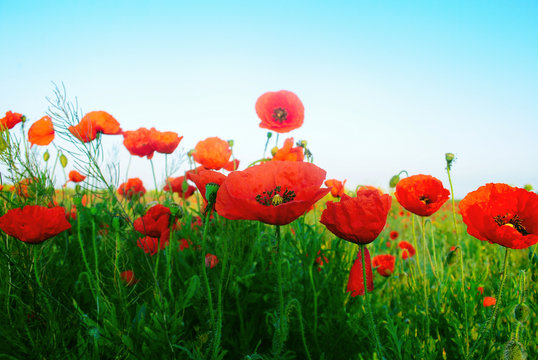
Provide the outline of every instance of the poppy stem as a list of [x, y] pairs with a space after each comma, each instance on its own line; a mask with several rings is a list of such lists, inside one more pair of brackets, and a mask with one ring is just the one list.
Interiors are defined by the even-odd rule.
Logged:
[[314, 259], [314, 263], [309, 266], [308, 269], [309, 276], [312, 289], [313, 293], [314, 316], [314, 329], [313, 331], [315, 343], [318, 351], [319, 351], [319, 345], [317, 336], [318, 320], [318, 303], [317, 299], [318, 295], [316, 290], [315, 283], [313, 278], [312, 269], [315, 265], [315, 257]]
[[502, 292], [506, 276], [507, 268], [507, 263], [509, 255], [509, 249], [507, 246], [505, 253], [502, 277], [501, 281], [496, 297], [496, 301], [494, 309], [492, 314], [488, 321], [484, 324], [485, 328], [481, 333], [479, 337], [467, 355], [466, 360], [469, 360], [474, 352], [483, 340], [488, 340], [491, 327], [492, 324], [495, 325], [498, 308], [501, 302]]
[[415, 255], [418, 271], [420, 276], [422, 277], [422, 271], [420, 265], [420, 263], [417, 240], [415, 228], [415, 215], [413, 214], [411, 215], [412, 221], [412, 232], [414, 244], [415, 249], [417, 249], [417, 251]]
[[365, 261], [365, 255], [366, 245], [362, 244], [359, 245], [361, 254], [362, 271], [364, 287], [364, 292], [367, 311], [369, 321], [372, 334], [375, 340], [376, 347], [376, 351], [379, 359], [383, 359], [382, 347], [379, 340], [375, 323], [370, 303], [368, 295], [367, 281], [367, 277]]
[[202, 272], [203, 278], [207, 293], [209, 309], [210, 318], [210, 322], [212, 329], [214, 326], [214, 314], [211, 290], [207, 274], [206, 267], [206, 262], [205, 258], [206, 252], [206, 241], [207, 229], [210, 216], [212, 211], [207, 211], [204, 221], [202, 240], [202, 246], [201, 250], [202, 256]]
[[154, 165], [152, 159], [150, 159], [150, 161], [152, 172], [154, 182], [155, 190], [155, 195], [157, 198], [158, 200], [160, 191], [158, 189], [156, 178], [154, 167]]
[[[469, 330], [468, 323], [466, 291], [465, 290], [465, 276], [463, 260], [463, 250], [460, 245], [460, 252], [459, 250], [460, 260], [461, 286], [461, 290], [463, 297], [463, 301], [465, 324], [465, 339], [466, 347], [465, 352], [467, 356], [469, 349]], [[459, 235], [456, 216], [456, 211], [454, 194], [453, 185], [451, 178], [450, 171], [450, 167], [448, 163], [446, 168], [450, 187], [452, 210], [454, 229], [456, 236], [456, 243], [461, 245], [459, 239]]]
[[425, 352], [427, 349], [427, 345], [429, 341], [430, 332], [429, 313], [429, 305], [427, 288], [428, 288], [427, 263], [426, 259], [427, 253], [427, 245], [425, 231], [425, 218], [423, 215], [421, 218], [422, 241], [423, 251], [423, 272], [424, 270], [423, 279], [424, 306], [425, 308], [425, 331], [424, 335], [425, 347]]
[[[525, 290], [526, 287], [525, 282], [525, 270], [521, 270], [520, 272], [519, 291], [518, 304], [520, 305], [524, 302]], [[518, 343], [519, 337], [519, 331], [522, 324], [518, 319], [515, 332], [514, 341]]]
[[284, 322], [286, 321], [284, 314], [284, 301], [282, 285], [282, 255], [281, 242], [280, 225], [276, 225], [275, 235], [277, 246], [277, 272], [278, 280], [279, 302], [279, 318], [280, 346], [279, 351], [283, 348], [286, 337], [284, 326]]

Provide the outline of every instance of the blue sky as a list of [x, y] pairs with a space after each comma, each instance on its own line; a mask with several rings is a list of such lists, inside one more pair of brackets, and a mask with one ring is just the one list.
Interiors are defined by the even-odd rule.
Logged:
[[[253, 105], [263, 92], [284, 89], [295, 92], [305, 104], [304, 127], [280, 136], [280, 143], [287, 137], [307, 139], [317, 165], [327, 170], [327, 178], [348, 179], [348, 185], [367, 184], [386, 187], [391, 176], [405, 168], [410, 174], [427, 173], [440, 178], [448, 188], [444, 159], [445, 152], [453, 152], [458, 156], [452, 173], [457, 198], [488, 182], [503, 182], [518, 186], [529, 183], [538, 188], [538, 144], [538, 3], [533, 1], [359, 2], [231, 2], [46, 1], [0, 1], [0, 80], [0, 113], [10, 110], [26, 114], [32, 123], [47, 113], [47, 97], [53, 94], [53, 82], [64, 83], [70, 99], [76, 96], [83, 111], [106, 110], [117, 118], [125, 131], [154, 126], [161, 131], [175, 131], [184, 136], [179, 148], [189, 151], [198, 141], [213, 136], [235, 140], [234, 153], [244, 166], [262, 156], [267, 131], [261, 129]], [[121, 136], [104, 139], [105, 153], [115, 152], [124, 172], [129, 153], [121, 146]], [[128, 175], [141, 177], [148, 188], [154, 187], [146, 159], [134, 158]], [[153, 161], [159, 170], [163, 168], [164, 156], [157, 154]]]

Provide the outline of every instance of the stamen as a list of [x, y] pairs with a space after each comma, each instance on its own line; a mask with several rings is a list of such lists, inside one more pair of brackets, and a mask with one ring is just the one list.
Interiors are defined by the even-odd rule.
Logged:
[[517, 214], [508, 220], [509, 215], [505, 214], [507, 215], [498, 215], [494, 217], [494, 221], [500, 226], [504, 225], [512, 227], [516, 230], [523, 235], [528, 235], [529, 233], [523, 225], [523, 221]]
[[426, 196], [424, 195], [419, 198], [420, 202], [421, 201], [426, 205], [430, 204], [432, 201]]
[[256, 195], [255, 200], [259, 203], [265, 206], [275, 206], [292, 201], [296, 195], [293, 190], [291, 191], [287, 189], [281, 194], [281, 186], [276, 186], [275, 188], [269, 191], [265, 191], [260, 194]]
[[280, 107], [275, 109], [274, 110], [272, 116], [275, 120], [282, 124], [287, 118], [287, 116], [288, 114], [286, 110]]

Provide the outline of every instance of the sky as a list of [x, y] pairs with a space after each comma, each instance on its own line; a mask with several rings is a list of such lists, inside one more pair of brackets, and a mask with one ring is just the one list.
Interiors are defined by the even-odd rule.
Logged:
[[[125, 130], [154, 127], [162, 131], [174, 131], [184, 137], [177, 150], [167, 160], [178, 162], [198, 141], [214, 136], [234, 140], [234, 154], [241, 162], [239, 169], [262, 157], [267, 131], [261, 128], [254, 107], [258, 96], [268, 91], [288, 90], [297, 94], [305, 106], [305, 120], [301, 128], [279, 136], [281, 146], [284, 139], [307, 140], [316, 165], [327, 171], [327, 178], [346, 179], [348, 189], [363, 183], [388, 189], [389, 178], [403, 169], [412, 174], [428, 174], [437, 177], [449, 188], [444, 153], [452, 152], [457, 156], [451, 174], [457, 199], [489, 182], [501, 182], [521, 187], [528, 183], [538, 189], [538, 41], [538, 1], [330, 1], [188, 1], [0, 1], [0, 115], [9, 110], [25, 114], [31, 123], [46, 115], [55, 84], [65, 87], [68, 100], [77, 100], [83, 113], [102, 109], [113, 115]], [[140, 177], [148, 189], [154, 187], [147, 159], [134, 157], [126, 174], [129, 155], [120, 136], [104, 136], [103, 152], [118, 163], [122, 176]], [[154, 161], [160, 183], [164, 178], [164, 155], [155, 154]], [[185, 162], [174, 175], [178, 177], [187, 166]]]

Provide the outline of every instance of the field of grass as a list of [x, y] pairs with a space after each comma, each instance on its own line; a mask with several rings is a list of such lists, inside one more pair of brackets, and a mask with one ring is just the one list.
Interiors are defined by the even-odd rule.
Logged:
[[[73, 215], [68, 218], [71, 228], [39, 244], [27, 244], [0, 231], [0, 359], [379, 359], [381, 354], [386, 359], [502, 359], [538, 358], [537, 280], [538, 276], [536, 245], [516, 251], [469, 236], [459, 214], [455, 224], [450, 200], [426, 221], [402, 208], [394, 197], [385, 228], [368, 247], [371, 256], [390, 254], [396, 257], [394, 272], [385, 278], [374, 271], [374, 289], [365, 296], [351, 296], [346, 283], [360, 247], [336, 237], [318, 221], [327, 201], [339, 201], [329, 193], [304, 215], [287, 225], [277, 226], [250, 220], [229, 220], [210, 210], [204, 217], [204, 201], [198, 192], [184, 201], [171, 191], [148, 191], [144, 196], [129, 198], [118, 195], [116, 187], [104, 181], [97, 154], [100, 140], [82, 144], [66, 157], [77, 164], [86, 161], [93, 177], [75, 188], [55, 189], [51, 179], [59, 168], [60, 156], [45, 163], [25, 142], [3, 131], [2, 166], [3, 179], [15, 184], [25, 178], [33, 179], [25, 188], [3, 185], [0, 215], [25, 205], [62, 206]], [[143, 236], [132, 224], [158, 203], [170, 208], [169, 242], [161, 241], [161, 249], [140, 246]], [[416, 254], [403, 259], [399, 241], [408, 241], [416, 250]], [[497, 297], [497, 306], [484, 306], [485, 297]], [[523, 306], [531, 313], [526, 320], [521, 314]], [[356, 196], [354, 190], [346, 189], [347, 195]], [[371, 326], [369, 307], [375, 328]]]

